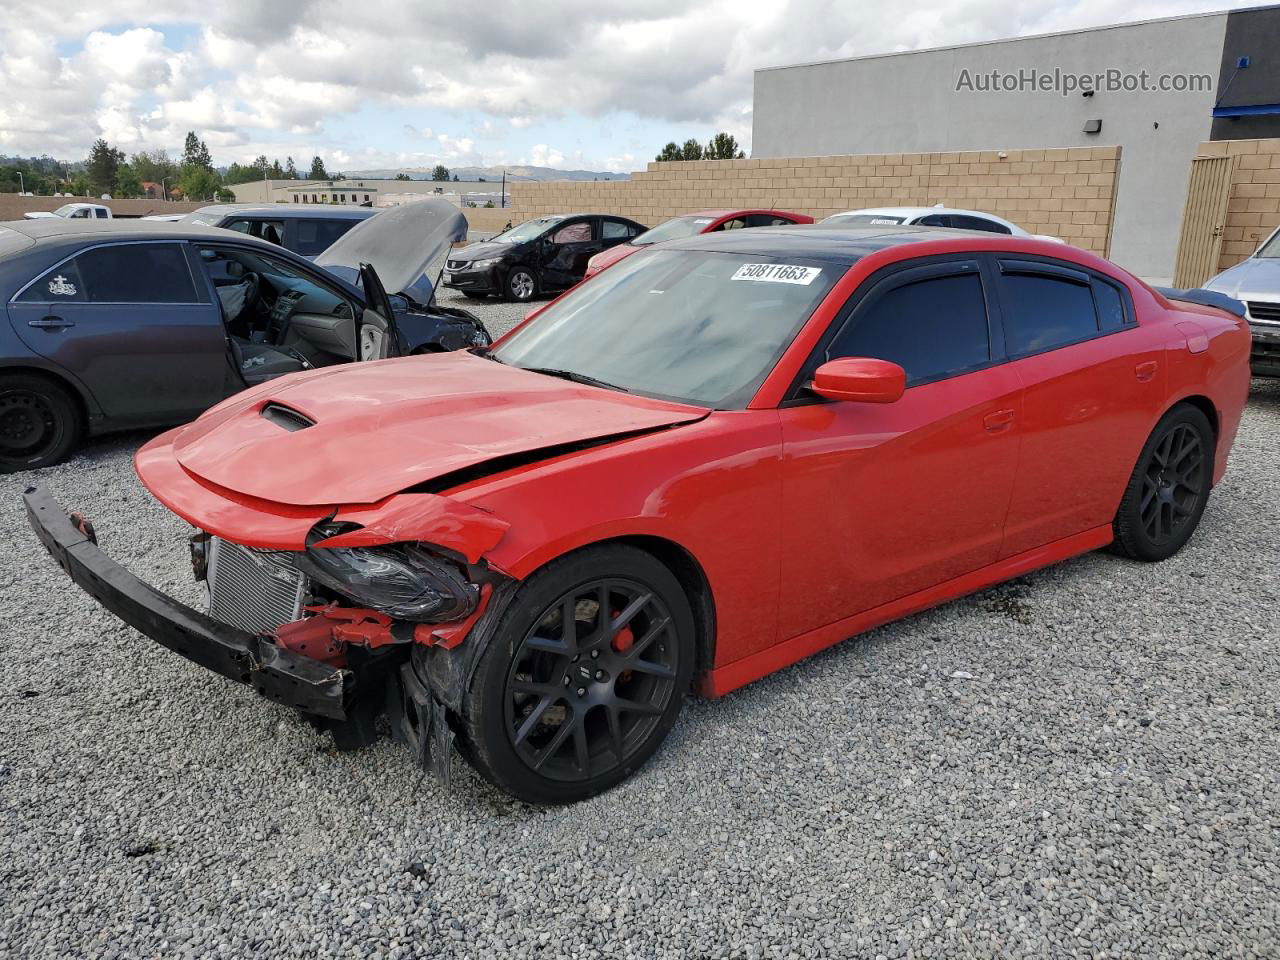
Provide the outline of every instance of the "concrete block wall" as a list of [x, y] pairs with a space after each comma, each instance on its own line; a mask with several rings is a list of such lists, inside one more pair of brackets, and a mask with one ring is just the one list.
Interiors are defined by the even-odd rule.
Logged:
[[1121, 150], [1118, 146], [777, 158], [683, 162], [653, 162], [629, 181], [589, 182], [515, 182], [509, 216], [517, 221], [545, 213], [594, 212], [621, 214], [653, 227], [669, 217], [700, 209], [762, 207], [805, 213], [819, 219], [837, 212], [861, 207], [941, 204], [996, 213], [1032, 232], [1052, 235], [1105, 256], [1109, 247]]
[[1197, 156], [1237, 156], [1233, 173], [1227, 213], [1219, 259], [1219, 270], [1226, 269], [1251, 255], [1262, 241], [1280, 224], [1280, 139], [1214, 141], [1201, 143]]

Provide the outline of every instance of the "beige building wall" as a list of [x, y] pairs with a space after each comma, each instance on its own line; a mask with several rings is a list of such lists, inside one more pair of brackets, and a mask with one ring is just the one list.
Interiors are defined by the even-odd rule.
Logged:
[[807, 214], [819, 219], [837, 212], [864, 207], [940, 204], [995, 213], [1034, 233], [1048, 234], [1105, 256], [1110, 242], [1120, 150], [1118, 146], [752, 159], [685, 162], [654, 162], [627, 181], [584, 182], [562, 181], [512, 183], [510, 216], [518, 222], [534, 215], [585, 211], [623, 215], [650, 226], [692, 210], [722, 208], [772, 208]]
[[1219, 259], [1219, 271], [1234, 265], [1252, 254], [1266, 237], [1280, 225], [1280, 139], [1212, 141], [1199, 144], [1198, 157], [1233, 156], [1237, 158], [1234, 166], [1227, 213]]

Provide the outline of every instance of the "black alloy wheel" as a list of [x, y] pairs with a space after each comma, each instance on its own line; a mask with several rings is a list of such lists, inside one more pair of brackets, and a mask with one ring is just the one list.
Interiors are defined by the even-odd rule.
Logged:
[[514, 600], [478, 669], [467, 721], [470, 760], [496, 785], [531, 802], [567, 802], [590, 796], [620, 781], [640, 766], [657, 748], [675, 720], [692, 672], [692, 616], [686, 596], [669, 570], [651, 556], [631, 547], [593, 548], [549, 566], [529, 580]]
[[77, 402], [68, 391], [59, 384], [43, 377], [26, 374], [14, 374], [0, 377], [0, 472], [6, 473], [48, 466], [61, 460], [74, 448], [83, 429], [82, 418]]
[[1170, 557], [1186, 543], [1198, 525], [1208, 500], [1213, 476], [1214, 435], [1207, 418], [1198, 408], [1184, 404], [1174, 408], [1160, 421], [1145, 445], [1113, 524], [1118, 551], [1135, 559], [1157, 561]]

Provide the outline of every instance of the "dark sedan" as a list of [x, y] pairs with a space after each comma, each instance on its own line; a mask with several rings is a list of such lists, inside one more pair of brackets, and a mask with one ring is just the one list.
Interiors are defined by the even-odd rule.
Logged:
[[184, 223], [221, 227], [269, 241], [310, 259], [316, 257], [359, 223], [376, 215], [379, 211], [371, 207], [342, 207], [330, 205], [276, 204], [238, 204], [230, 203], [203, 207], [181, 218]]
[[184, 422], [230, 394], [285, 374], [348, 362], [487, 344], [490, 336], [473, 314], [435, 304], [433, 279], [450, 245], [466, 235], [466, 220], [450, 203], [432, 200], [390, 209], [358, 225], [312, 262], [262, 240], [200, 225], [116, 220], [78, 222], [52, 218], [0, 224], [0, 298], [8, 318], [0, 317], [0, 473], [46, 466], [65, 457], [85, 434]]
[[471, 244], [450, 254], [443, 280], [444, 285], [475, 298], [496, 294], [513, 301], [527, 301], [541, 293], [557, 293], [573, 286], [584, 277], [588, 262], [594, 255], [635, 238], [646, 231], [646, 226], [622, 217], [594, 214], [537, 216], [488, 240]]

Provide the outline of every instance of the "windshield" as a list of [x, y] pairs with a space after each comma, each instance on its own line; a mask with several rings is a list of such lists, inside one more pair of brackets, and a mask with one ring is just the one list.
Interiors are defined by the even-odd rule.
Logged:
[[786, 347], [847, 266], [799, 258], [658, 249], [630, 256], [552, 304], [491, 353], [497, 360], [516, 366], [564, 371], [640, 394], [721, 409], [745, 407]]
[[213, 211], [202, 209], [188, 214], [181, 218], [181, 222], [188, 223], [211, 226], [218, 226], [225, 219], [226, 211]]
[[67, 217], [73, 212], [79, 208], [79, 204], [66, 204], [54, 211], [54, 216]]
[[1271, 236], [1262, 246], [1257, 252], [1255, 256], [1259, 258], [1280, 258], [1280, 230], [1276, 230]]
[[838, 214], [828, 217], [821, 221], [822, 224], [836, 224], [845, 226], [862, 225], [886, 225], [903, 224], [907, 218], [902, 216], [879, 214], [863, 214], [852, 213], [848, 214]]
[[529, 220], [492, 238], [492, 242], [519, 243], [534, 239], [539, 236], [554, 224], [564, 219], [564, 216], [549, 216]]
[[668, 240], [692, 236], [700, 233], [715, 220], [711, 217], [679, 217], [667, 221], [630, 241], [632, 245], [643, 246]]

